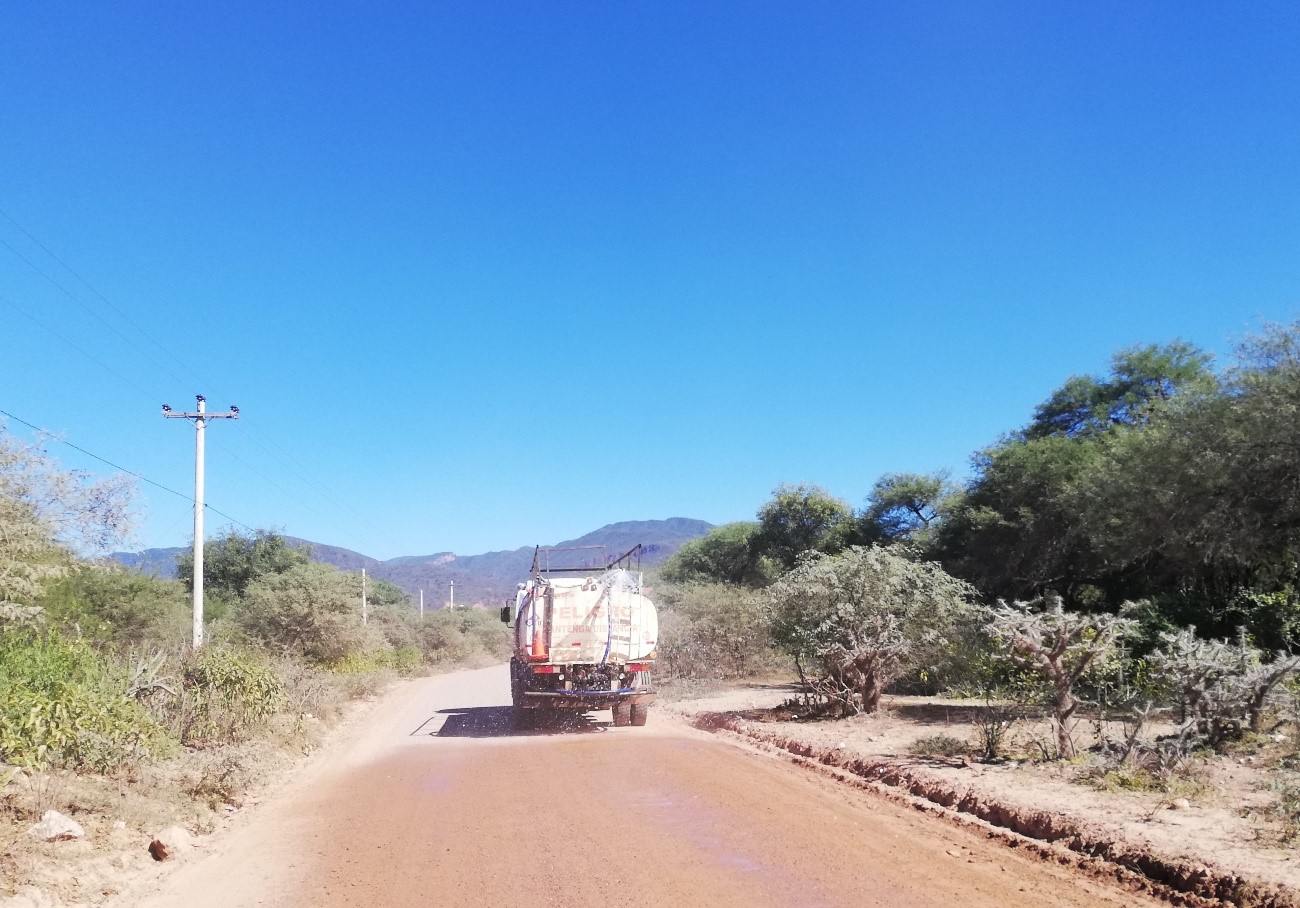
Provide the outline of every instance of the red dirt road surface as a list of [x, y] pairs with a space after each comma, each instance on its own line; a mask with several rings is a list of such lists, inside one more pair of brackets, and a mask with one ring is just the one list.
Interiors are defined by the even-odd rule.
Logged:
[[1035, 859], [977, 834], [687, 727], [653, 709], [648, 728], [609, 728], [607, 711], [573, 727], [517, 733], [511, 728], [505, 667], [421, 679], [396, 689], [280, 792], [142, 897], [135, 892], [129, 902], [154, 908], [406, 906], [696, 906], [963, 906], [1118, 906], [1156, 903]]

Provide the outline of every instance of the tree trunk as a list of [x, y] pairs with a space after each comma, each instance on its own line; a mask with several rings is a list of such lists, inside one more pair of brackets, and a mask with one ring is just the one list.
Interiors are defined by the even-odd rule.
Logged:
[[861, 693], [864, 713], [873, 713], [877, 711], [883, 690], [878, 673], [871, 669], [864, 671]]
[[1250, 695], [1248, 707], [1249, 723], [1249, 730], [1256, 733], [1261, 732], [1263, 727], [1264, 709], [1273, 686], [1272, 684], [1263, 684]]
[[1070, 759], [1076, 755], [1075, 747], [1069, 731], [1069, 722], [1077, 708], [1077, 702], [1073, 696], [1071, 686], [1067, 678], [1058, 677], [1055, 682], [1054, 710], [1057, 729], [1058, 757], [1062, 759]]

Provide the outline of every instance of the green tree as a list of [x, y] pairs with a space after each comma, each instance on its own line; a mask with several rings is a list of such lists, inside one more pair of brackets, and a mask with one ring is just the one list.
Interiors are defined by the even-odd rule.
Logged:
[[890, 473], [879, 478], [868, 496], [867, 505], [861, 516], [862, 534], [867, 540], [892, 542], [903, 541], [927, 542], [945, 516], [953, 510], [961, 494], [944, 473]]
[[885, 547], [852, 547], [838, 555], [811, 555], [764, 592], [774, 613], [774, 635], [778, 644], [795, 658], [803, 671], [810, 667], [815, 673], [814, 688], [834, 703], [844, 714], [875, 711], [885, 687], [908, 671], [941, 661], [960, 621], [967, 616], [974, 589], [946, 573], [938, 564], [912, 561]]
[[1025, 432], [1027, 438], [1040, 438], [1055, 435], [1075, 437], [1103, 432], [1117, 425], [1135, 425], [1145, 422], [1158, 402], [1169, 400], [1183, 388], [1204, 385], [1213, 381], [1210, 356], [1192, 345], [1179, 341], [1164, 345], [1150, 345], [1123, 350], [1114, 356], [1109, 377], [1073, 376], [1037, 408], [1032, 422]]
[[780, 485], [758, 513], [759, 529], [752, 539], [753, 546], [763, 555], [770, 557], [783, 568], [788, 569], [794, 566], [802, 554], [811, 551], [834, 553], [843, 549], [853, 528], [852, 513], [848, 505], [815, 485]]
[[1300, 325], [1270, 328], [1241, 346], [1235, 366], [1218, 383], [1183, 392], [1153, 413], [1147, 424], [1110, 431], [1099, 444], [1100, 463], [1078, 483], [1074, 497], [1076, 522], [1110, 572], [1116, 597], [1149, 598], [1168, 630], [1191, 623], [1208, 636], [1230, 636], [1243, 624], [1265, 647], [1287, 647], [1300, 640], [1300, 381]]
[[1146, 520], [1122, 526], [1117, 513], [1147, 508], [1148, 486], [1162, 482], [1159, 477], [1122, 454], [1158, 437], [1172, 414], [1220, 394], [1206, 354], [1189, 344], [1177, 342], [1128, 349], [1116, 354], [1106, 377], [1074, 376], [1039, 406], [1030, 426], [975, 456], [975, 475], [960, 502], [935, 534], [933, 550], [950, 570], [973, 583], [990, 598], [1031, 599], [1055, 590], [1080, 606], [1117, 608], [1121, 602], [1152, 594], [1142, 575], [1152, 565], [1143, 563], [1132, 530]]
[[[309, 557], [305, 550], [291, 545], [279, 534], [262, 530], [250, 535], [232, 530], [220, 538], [204, 542], [204, 591], [229, 601], [243, 597], [253, 582], [267, 575], [283, 573], [294, 567], [308, 563]], [[193, 555], [188, 549], [177, 558], [178, 576], [188, 589], [193, 587]]]
[[976, 476], [959, 507], [937, 533], [936, 551], [951, 572], [973, 583], [990, 598], [1032, 598], [1054, 588], [1076, 602], [1096, 597], [1084, 591], [1104, 579], [1107, 569], [1079, 518], [1081, 484], [1096, 470], [1101, 458], [1101, 446], [1096, 438], [1076, 439], [1062, 435], [1025, 440], [1011, 439], [976, 456]]
[[716, 527], [704, 536], [686, 543], [663, 565], [662, 575], [666, 581], [682, 583], [697, 582], [718, 582], [747, 585], [761, 585], [771, 580], [775, 572], [773, 564], [759, 552], [755, 542], [760, 526], [753, 522], [736, 522]]

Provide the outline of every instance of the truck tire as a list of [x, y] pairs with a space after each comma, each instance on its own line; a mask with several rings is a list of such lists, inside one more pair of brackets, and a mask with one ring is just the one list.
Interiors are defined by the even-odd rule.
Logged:
[[648, 718], [648, 704], [632, 704], [630, 707], [630, 723], [634, 726], [645, 726]]
[[616, 727], [625, 727], [632, 724], [633, 709], [630, 704], [623, 703], [612, 706], [613, 724]]

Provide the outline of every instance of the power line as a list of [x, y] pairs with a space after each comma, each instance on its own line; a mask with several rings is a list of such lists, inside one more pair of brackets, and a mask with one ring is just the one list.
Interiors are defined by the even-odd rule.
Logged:
[[124, 384], [133, 388], [147, 398], [155, 396], [138, 382], [129, 378], [88, 351], [72, 340], [33, 315], [11, 297], [0, 293], [0, 301], [45, 332], [67, 345], [100, 368], [107, 374], [116, 378]]
[[[351, 504], [333, 495], [325, 483], [309, 477], [309, 471], [295, 458], [252, 425], [252, 442], [273, 459], [280, 461], [303, 486], [349, 513], [362, 524], [374, 528]], [[46, 244], [1, 207], [0, 215], [76, 279], [140, 335], [166, 354], [188, 374], [188, 368], [171, 350], [154, 338]], [[86, 302], [4, 239], [0, 237], [0, 243], [35, 272], [59, 290], [130, 346], [139, 347], [136, 343], [92, 308]], [[306, 506], [308, 510], [320, 516], [325, 516], [303, 496], [294, 494], [231, 450], [231, 457], [287, 496]], [[36, 323], [111, 374], [139, 390], [139, 385], [128, 380], [71, 341], [27, 315], [28, 319]], [[151, 357], [173, 378], [182, 383], [184, 378], [151, 352]]]
[[[0, 238], [0, 244], [31, 269], [88, 313], [123, 341], [130, 346], [133, 342], [114, 325], [98, 313], [62, 283], [34, 262], [27, 256], [3, 238]], [[171, 373], [176, 377], [176, 373]]]
[[183, 368], [187, 368], [174, 351], [156, 339], [81, 274], [40, 239], [4, 209], [0, 206], [0, 215], [9, 222], [71, 275], [143, 337], [175, 363]]
[[[180, 498], [194, 505], [194, 499], [188, 495], [111, 461], [80, 446], [61, 438], [56, 434], [0, 408], [0, 414], [13, 420], [37, 432], [112, 468]], [[253, 533], [257, 530], [206, 502], [204, 508], [215, 513]]]
[[[66, 336], [57, 331], [27, 311], [12, 298], [4, 294], [0, 294], [0, 302], [7, 304], [10, 308], [96, 365], [108, 375], [116, 378], [125, 385], [134, 389], [147, 398], [154, 396], [152, 392], [109, 365]], [[315, 514], [323, 516], [317, 508], [305, 499], [290, 491], [259, 468], [232, 450], [227, 452], [232, 459], [241, 464], [250, 472], [264, 480], [267, 484], [291, 499], [297, 500]]]
[[334, 498], [327, 490], [325, 484], [313, 480], [307, 475], [310, 471], [296, 458], [280, 446], [268, 435], [263, 434], [255, 425], [248, 425], [254, 443], [264, 452], [280, 460], [291, 468], [290, 473], [304, 485], [352, 514], [352, 516], [364, 524], [370, 524], [355, 508], [344, 499]]

